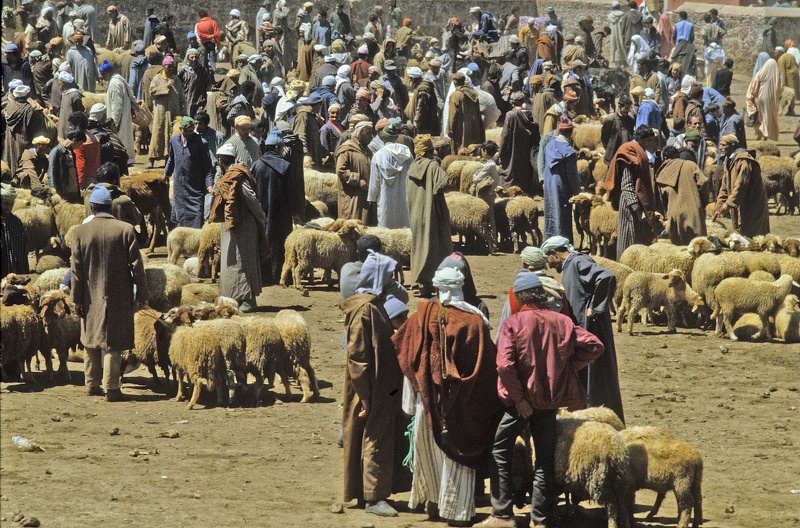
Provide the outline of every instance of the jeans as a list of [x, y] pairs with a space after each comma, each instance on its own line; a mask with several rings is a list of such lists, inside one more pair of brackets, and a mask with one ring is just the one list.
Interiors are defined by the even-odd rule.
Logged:
[[[556, 409], [535, 409], [528, 421], [534, 442], [535, 460], [531, 507], [531, 518], [534, 523], [546, 524], [555, 502], [554, 491], [554, 471], [556, 432]], [[497, 429], [489, 467], [491, 491], [492, 515], [502, 518], [512, 518], [514, 491], [511, 477], [512, 455], [516, 439], [523, 432], [525, 420], [519, 417], [516, 407], [509, 407], [504, 414]]]
[[203, 44], [207, 52], [208, 56], [209, 64], [212, 72], [216, 72], [216, 46], [213, 40], [212, 40]]

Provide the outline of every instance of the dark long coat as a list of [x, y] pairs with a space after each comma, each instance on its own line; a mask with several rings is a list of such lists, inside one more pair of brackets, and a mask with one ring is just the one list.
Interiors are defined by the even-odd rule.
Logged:
[[196, 228], [202, 228], [204, 221], [204, 198], [208, 188], [214, 185], [214, 170], [207, 143], [200, 135], [195, 133], [191, 135], [184, 146], [179, 133], [171, 137], [169, 143], [169, 156], [165, 169], [165, 176], [173, 176], [173, 194], [172, 211], [170, 220], [172, 225]]
[[500, 183], [503, 187], [518, 186], [527, 193], [532, 195], [539, 182], [534, 182], [534, 173], [531, 161], [531, 150], [534, 145], [538, 146], [540, 140], [539, 127], [529, 110], [514, 108], [505, 117], [499, 152], [501, 169], [500, 174]]

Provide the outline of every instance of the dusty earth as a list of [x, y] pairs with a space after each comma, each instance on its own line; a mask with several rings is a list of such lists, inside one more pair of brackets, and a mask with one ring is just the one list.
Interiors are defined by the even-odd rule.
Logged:
[[[314, 362], [322, 394], [315, 403], [300, 404], [300, 390], [295, 384], [291, 398], [272, 391], [260, 408], [221, 408], [213, 406], [213, 398], [204, 397], [198, 409], [188, 412], [186, 404], [173, 401], [174, 388], [155, 389], [145, 367], [127, 375], [123, 389], [133, 401], [113, 404], [84, 395], [82, 365], [70, 362], [73, 384], [47, 382], [44, 373], [36, 373], [37, 385], [3, 384], [0, 399], [0, 526], [16, 526], [34, 516], [46, 527], [126, 526], [137, 527], [161, 526], [230, 527], [238, 526], [387, 527], [433, 526], [424, 513], [407, 511], [408, 493], [392, 497], [401, 517], [383, 520], [346, 505], [342, 514], [331, 511], [342, 495], [342, 453], [336, 445], [343, 377], [343, 353], [339, 346], [342, 326], [338, 292], [317, 284], [306, 298], [295, 290], [270, 286], [258, 300], [264, 318], [285, 307], [301, 311], [311, 326]], [[800, 346], [771, 343], [733, 343], [695, 329], [680, 329], [676, 335], [666, 335], [665, 328], [636, 326], [642, 334], [632, 337], [624, 333], [616, 336], [623, 399], [629, 424], [662, 426], [694, 444], [704, 456], [704, 518], [706, 527], [800, 527]], [[518, 255], [470, 256], [479, 294], [486, 300], [495, 323], [519, 263]], [[642, 490], [637, 495], [637, 518], [643, 526], [662, 528], [676, 524], [675, 497], [669, 495], [654, 521], [643, 520], [656, 495]], [[594, 504], [587, 503], [563, 526], [591, 528], [605, 526], [605, 514]], [[784, 235], [800, 233], [799, 217], [771, 217], [773, 232]], [[18, 434], [41, 443], [44, 453], [19, 453], [10, 439]], [[781, 146], [785, 155], [794, 150], [791, 137], [798, 118], [782, 118]], [[479, 521], [490, 513], [488, 498], [479, 502]], [[734, 93], [743, 93], [747, 79], [737, 79]], [[517, 510], [518, 526], [528, 526], [524, 511]], [[150, 259], [158, 262], [166, 257], [163, 246]], [[159, 438], [159, 434], [175, 431], [176, 438]], [[411, 299], [412, 311], [420, 300]]]

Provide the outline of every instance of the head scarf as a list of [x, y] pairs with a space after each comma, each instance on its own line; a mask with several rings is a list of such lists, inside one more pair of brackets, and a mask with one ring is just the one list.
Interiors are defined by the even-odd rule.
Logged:
[[99, 122], [103, 121], [105, 119], [107, 112], [106, 106], [102, 103], [95, 103], [90, 109], [89, 114], [89, 118], [94, 121]]
[[754, 77], [761, 68], [771, 57], [767, 52], [761, 51], [757, 57], [756, 64], [755, 62], [753, 73]]
[[681, 82], [681, 91], [687, 95], [688, 95], [692, 87], [696, 81], [695, 77], [687, 74], [683, 78]]
[[30, 94], [31, 90], [30, 86], [25, 85], [21, 85], [13, 89], [13, 94], [14, 98], [25, 98]]
[[351, 70], [350, 66], [348, 65], [343, 65], [338, 68], [337, 73], [337, 77], [347, 80], [349, 80], [348, 78], [350, 74]]
[[400, 316], [408, 313], [409, 311], [408, 307], [403, 302], [392, 295], [388, 295], [383, 305], [390, 320]]
[[539, 277], [534, 273], [523, 271], [518, 273], [514, 282], [513, 290], [515, 294], [524, 291], [544, 286], [543, 285]]
[[563, 247], [567, 249], [571, 253], [578, 254], [578, 251], [574, 249], [573, 245], [569, 241], [566, 237], [560, 236], [554, 236], [549, 238], [543, 243], [540, 250], [546, 254], [553, 250]]
[[265, 145], [270, 146], [284, 146], [285, 144], [281, 131], [276, 127], [274, 127], [265, 141]]
[[2, 183], [0, 187], [1, 187], [0, 195], [3, 201], [9, 202], [13, 202], [16, 197], [16, 191], [11, 185], [6, 183]]
[[365, 260], [360, 271], [359, 282], [355, 291], [360, 294], [367, 293], [374, 295], [379, 296], [383, 293], [384, 287], [392, 275], [398, 263], [393, 259], [369, 249], [369, 254]]
[[449, 306], [465, 312], [472, 313], [480, 316], [488, 328], [492, 327], [485, 315], [477, 308], [464, 300], [463, 285], [464, 287], [465, 277], [457, 267], [445, 267], [436, 271], [432, 282], [433, 286], [439, 290], [438, 295], [439, 300], [443, 306]]
[[192, 117], [188, 116], [183, 116], [181, 119], [180, 124], [180, 128], [182, 129], [191, 128], [195, 126], [195, 121]]
[[543, 269], [547, 263], [547, 256], [543, 250], [534, 246], [526, 246], [520, 254], [521, 259], [527, 268], [537, 270]]
[[433, 145], [432, 140], [430, 134], [418, 134], [414, 139], [414, 153], [415, 157], [423, 156], [429, 151], [433, 149]]

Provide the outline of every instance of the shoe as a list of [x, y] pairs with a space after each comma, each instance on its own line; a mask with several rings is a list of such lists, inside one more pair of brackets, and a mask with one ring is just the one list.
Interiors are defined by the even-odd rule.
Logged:
[[101, 387], [87, 387], [86, 390], [86, 395], [89, 396], [102, 396], [105, 394], [104, 393]]
[[122, 393], [120, 389], [109, 389], [106, 394], [106, 402], [114, 402], [127, 401], [127, 396]]
[[365, 510], [368, 513], [372, 513], [384, 517], [398, 517], [398, 512], [384, 500], [382, 500], [374, 504], [369, 502], [366, 503]]
[[256, 310], [256, 306], [252, 305], [248, 302], [245, 301], [240, 304], [239, 308], [242, 313], [250, 313]]
[[477, 525], [480, 526], [503, 527], [508, 528], [515, 528], [516, 526], [515, 517], [505, 518], [499, 517], [492, 515]]
[[149, 159], [146, 165], [146, 169], [152, 169], [154, 166], [154, 161], [153, 159]]
[[466, 521], [448, 520], [447, 522], [447, 526], [454, 527], [469, 527], [473, 526], [474, 522], [471, 520]]

